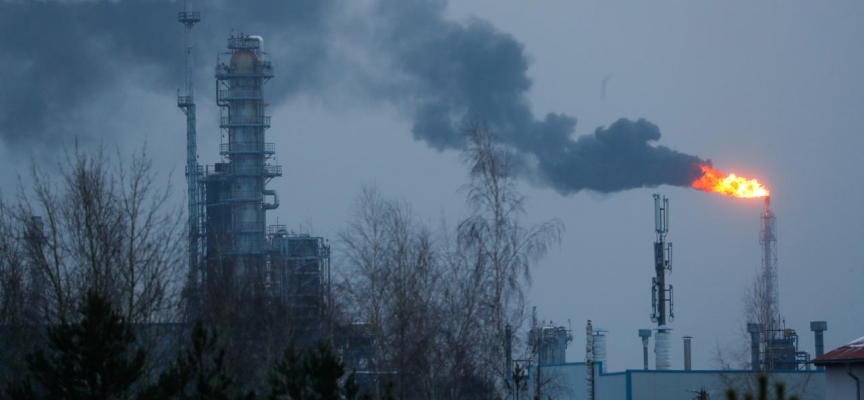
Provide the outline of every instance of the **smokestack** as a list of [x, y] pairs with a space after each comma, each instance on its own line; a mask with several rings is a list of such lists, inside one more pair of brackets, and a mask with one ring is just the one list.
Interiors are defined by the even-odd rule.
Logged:
[[594, 400], [594, 366], [593, 362], [594, 358], [593, 333], [593, 328], [590, 320], [588, 320], [586, 327], [586, 378], [587, 400]]
[[671, 352], [670, 333], [671, 329], [665, 326], [660, 326], [657, 330], [655, 338], [655, 370], [667, 370], [671, 369]]
[[[824, 355], [824, 338], [823, 334], [827, 329], [827, 321], [812, 321], [810, 324], [810, 329], [814, 332], [815, 346], [815, 356], [818, 357]], [[817, 370], [822, 370], [825, 368], [821, 366], [817, 366]]]
[[649, 339], [651, 336], [652, 331], [649, 329], [639, 329], [639, 335], [642, 340], [643, 348], [643, 366], [644, 370], [648, 370], [648, 349]]
[[758, 371], [760, 368], [760, 333], [763, 325], [756, 323], [747, 323], [747, 332], [751, 334], [751, 369], [754, 371]]
[[608, 366], [606, 365], [607, 359], [606, 337], [605, 335], [608, 330], [599, 327], [594, 330], [593, 334], [594, 336], [593, 340], [594, 346], [594, 364], [600, 363], [599, 372], [608, 371]]
[[684, 371], [691, 371], [691, 341], [692, 337], [688, 336], [684, 336]]

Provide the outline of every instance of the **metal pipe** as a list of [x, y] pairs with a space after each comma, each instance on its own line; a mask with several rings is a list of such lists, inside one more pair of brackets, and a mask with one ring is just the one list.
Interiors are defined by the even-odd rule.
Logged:
[[691, 370], [691, 341], [692, 337], [688, 336], [683, 337], [684, 341], [684, 368], [687, 372]]
[[751, 370], [756, 371], [760, 370], [760, 338], [761, 324], [755, 323], [747, 323], [747, 332], [751, 334]]
[[[815, 356], [818, 357], [824, 355], [824, 331], [827, 330], [827, 321], [812, 321], [810, 324], [811, 331], [815, 332], [814, 333], [815, 347]], [[820, 366], [817, 366], [817, 370], [824, 370], [824, 367]]]
[[644, 370], [648, 370], [648, 348], [649, 340], [652, 331], [649, 329], [639, 329], [639, 335], [642, 339], [643, 351], [643, 366]]
[[259, 41], [259, 50], [260, 52], [264, 52], [264, 39], [262, 36], [254, 35], [253, 36], [249, 36], [250, 39], [254, 39]]
[[593, 328], [590, 320], [588, 320], [586, 327], [586, 376], [587, 400], [594, 400], [594, 370], [593, 357], [594, 359], [593, 350]]
[[847, 375], [853, 378], [856, 382], [856, 398], [857, 400], [861, 400], [861, 392], [860, 381], [859, 377], [858, 377], [851, 372], [851, 363], [846, 363], [847, 371]]
[[275, 209], [279, 207], [279, 198], [277, 192], [274, 190], [264, 190], [263, 189], [262, 194], [266, 196], [273, 196], [273, 204], [263, 204], [262, 207], [265, 210], [271, 210]]

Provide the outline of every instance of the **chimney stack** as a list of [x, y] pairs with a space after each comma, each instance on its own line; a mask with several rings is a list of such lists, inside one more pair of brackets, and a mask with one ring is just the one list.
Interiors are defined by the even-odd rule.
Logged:
[[[815, 356], [818, 357], [824, 354], [824, 337], [823, 333], [827, 330], [827, 321], [812, 321], [810, 324], [810, 329], [814, 332], [815, 340]], [[822, 370], [825, 368], [821, 366], [818, 366], [817, 369]]]
[[651, 337], [652, 331], [649, 329], [639, 329], [639, 336], [642, 340], [643, 348], [643, 366], [644, 370], [648, 370], [648, 350], [649, 338]]
[[687, 372], [691, 370], [691, 341], [692, 337], [688, 336], [684, 336], [684, 368]]
[[747, 332], [751, 334], [751, 368], [754, 372], [760, 370], [760, 333], [763, 325], [756, 323], [747, 323]]

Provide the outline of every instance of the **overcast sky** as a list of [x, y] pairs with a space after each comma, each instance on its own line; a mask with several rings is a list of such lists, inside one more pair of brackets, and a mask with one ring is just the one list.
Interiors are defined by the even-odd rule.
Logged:
[[[267, 133], [285, 173], [269, 185], [280, 192], [282, 205], [269, 219], [333, 239], [348, 217], [352, 201], [362, 184], [375, 184], [387, 195], [407, 200], [421, 219], [435, 225], [443, 215], [452, 222], [464, 216], [463, 196], [457, 191], [467, 178], [453, 137], [435, 136], [436, 123], [423, 120], [436, 99], [469, 116], [487, 110], [483, 93], [492, 92], [512, 101], [502, 129], [538, 126], [535, 142], [558, 135], [588, 135], [623, 118], [649, 120], [663, 133], [657, 145], [713, 162], [718, 169], [757, 178], [769, 187], [777, 220], [781, 310], [788, 326], [799, 331], [802, 349], [813, 353], [812, 320], [828, 320], [827, 350], [864, 335], [860, 306], [864, 301], [864, 187], [861, 183], [864, 113], [864, 59], [859, 44], [864, 32], [864, 3], [857, 1], [722, 1], [432, 0], [197, 1], [203, 20], [196, 28], [196, 74], [200, 163], [217, 163], [219, 136], [212, 69], [230, 31], [263, 35], [277, 75], [267, 87], [273, 126]], [[669, 240], [675, 244], [673, 271], [668, 280], [675, 288], [673, 368], [683, 368], [681, 336], [693, 336], [694, 369], [716, 369], [715, 348], [741, 345], [741, 298], [761, 263], [759, 240], [761, 201], [735, 199], [670, 185], [602, 193], [567, 189], [543, 165], [540, 151], [522, 137], [511, 142], [525, 148], [537, 170], [524, 172], [523, 193], [529, 197], [527, 222], [559, 218], [567, 227], [562, 243], [537, 268], [529, 297], [543, 319], [575, 328], [568, 360], [583, 360], [585, 320], [608, 329], [610, 369], [641, 368], [641, 344], [636, 330], [650, 327], [650, 284], [653, 273], [653, 192], [669, 196], [671, 204]], [[101, 142], [128, 152], [147, 141], [164, 177], [172, 173], [179, 203], [184, 191], [185, 117], [176, 107], [176, 89], [182, 86], [183, 29], [175, 19], [182, 2], [125, 0], [120, 2], [1, 0], [0, 5], [0, 66], [0, 141], [3, 193], [13, 190], [20, 168], [31, 158], [48, 166], [77, 139], [88, 147]], [[440, 93], [433, 89], [471, 77], [446, 75], [466, 59], [459, 44], [476, 42], [501, 45], [480, 54], [467, 70], [481, 73], [485, 87]]]

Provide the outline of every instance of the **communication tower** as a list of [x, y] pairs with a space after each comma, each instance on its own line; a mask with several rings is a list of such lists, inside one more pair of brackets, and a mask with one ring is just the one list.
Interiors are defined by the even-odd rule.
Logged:
[[185, 26], [184, 42], [185, 54], [185, 84], [183, 93], [178, 89], [177, 105], [186, 115], [187, 161], [186, 169], [188, 210], [188, 268], [189, 272], [187, 294], [187, 307], [191, 310], [197, 309], [197, 291], [201, 278], [203, 239], [202, 229], [204, 221], [204, 217], [200, 210], [200, 206], [203, 200], [199, 184], [201, 172], [197, 162], [196, 106], [194, 100], [194, 89], [193, 74], [194, 66], [192, 29], [200, 20], [200, 13], [192, 10], [192, 0], [184, 0], [184, 11], [178, 13], [178, 21]]
[[673, 306], [673, 285], [666, 286], [666, 271], [671, 270], [672, 244], [666, 242], [666, 236], [668, 232], [669, 216], [669, 205], [668, 198], [662, 197], [658, 194], [654, 194], [655, 212], [655, 226], [656, 240], [654, 244], [654, 263], [656, 276], [652, 278], [652, 308], [651, 321], [657, 323], [657, 333], [655, 337], [655, 361], [656, 369], [663, 370], [671, 368], [671, 346], [669, 334], [670, 329], [666, 324], [674, 319]]

